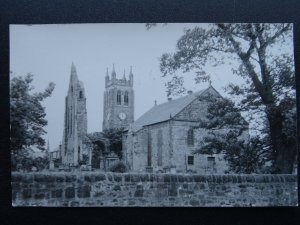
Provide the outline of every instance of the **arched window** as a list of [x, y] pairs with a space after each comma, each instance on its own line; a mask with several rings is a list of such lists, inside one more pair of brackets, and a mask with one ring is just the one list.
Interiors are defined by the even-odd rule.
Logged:
[[163, 141], [162, 130], [158, 130], [157, 137], [157, 147], [158, 151], [157, 156], [157, 164], [158, 166], [162, 166], [162, 160], [163, 156], [162, 151]]
[[79, 94], [79, 98], [82, 99], [83, 95], [82, 96], [82, 91], [80, 91]]
[[187, 143], [189, 146], [193, 146], [194, 144], [194, 131], [191, 127], [188, 131], [187, 136]]
[[71, 105], [70, 112], [70, 132], [72, 135], [72, 127], [73, 129], [72, 124], [73, 126], [72, 121], [72, 107]]
[[127, 105], [128, 105], [129, 101], [128, 95], [128, 91], [125, 91], [124, 98], [124, 104]]
[[121, 91], [118, 91], [117, 94], [117, 104], [120, 105], [121, 105]]

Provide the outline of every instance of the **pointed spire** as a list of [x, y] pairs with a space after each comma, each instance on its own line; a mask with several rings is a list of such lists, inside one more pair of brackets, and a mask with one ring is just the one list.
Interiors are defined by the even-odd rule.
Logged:
[[106, 77], [109, 77], [108, 66], [106, 72]]
[[123, 79], [124, 80], [126, 80], [125, 74], [125, 70], [124, 68]]
[[112, 74], [111, 72], [112, 79], [115, 79], [116, 77], [115, 67], [113, 63], [113, 65]]
[[154, 106], [157, 106], [157, 100], [154, 101]]
[[209, 80], [209, 87], [212, 87], [212, 82], [213, 81]]
[[71, 71], [71, 73], [70, 80], [74, 80], [77, 79], [77, 73], [76, 68], [72, 60]]
[[133, 79], [132, 66], [130, 66], [130, 70], [129, 77], [130, 85], [133, 86]]
[[49, 138], [48, 140], [47, 147], [47, 151], [50, 152], [50, 147]]

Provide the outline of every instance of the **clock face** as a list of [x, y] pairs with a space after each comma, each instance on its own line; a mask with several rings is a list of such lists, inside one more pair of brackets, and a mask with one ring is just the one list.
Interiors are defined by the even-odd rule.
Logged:
[[122, 112], [119, 114], [119, 118], [122, 120], [124, 120], [126, 118], [126, 114]]

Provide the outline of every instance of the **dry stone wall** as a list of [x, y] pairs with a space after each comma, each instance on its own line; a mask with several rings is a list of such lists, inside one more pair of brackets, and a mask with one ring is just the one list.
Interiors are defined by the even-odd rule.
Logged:
[[175, 206], [193, 206], [197, 207], [224, 206], [297, 206], [298, 202], [297, 179], [297, 175], [200, 175], [178, 174], [127, 174], [90, 172], [74, 173], [52, 172], [54, 173], [28, 173], [28, 174], [12, 172], [12, 202], [13, 206], [65, 206], [71, 207], [106, 206], [166, 206], [170, 207]]

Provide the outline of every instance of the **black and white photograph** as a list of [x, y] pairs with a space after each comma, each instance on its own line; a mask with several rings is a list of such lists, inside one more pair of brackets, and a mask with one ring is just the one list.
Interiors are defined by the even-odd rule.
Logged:
[[297, 166], [296, 99], [293, 23], [77, 23], [67, 24], [10, 24], [9, 29], [10, 67], [9, 82], [11, 179], [12, 207], [253, 207], [298, 206]]

